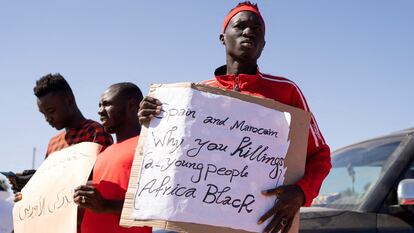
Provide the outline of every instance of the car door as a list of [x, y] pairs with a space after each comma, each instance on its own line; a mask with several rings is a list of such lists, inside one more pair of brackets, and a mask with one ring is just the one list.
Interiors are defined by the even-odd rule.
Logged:
[[[380, 211], [377, 216], [377, 228], [379, 233], [392, 232], [410, 233], [414, 233], [414, 206], [402, 206], [398, 205], [397, 194], [397, 189], [399, 182], [403, 179], [414, 179], [414, 150], [412, 150], [406, 154], [402, 154], [402, 156], [411, 157], [408, 167], [404, 170], [402, 174], [396, 181], [390, 191]], [[399, 165], [404, 167], [404, 164]]]

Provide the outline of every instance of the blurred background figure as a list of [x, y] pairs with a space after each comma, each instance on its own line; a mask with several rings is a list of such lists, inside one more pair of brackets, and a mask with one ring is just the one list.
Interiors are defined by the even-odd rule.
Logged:
[[13, 229], [13, 220], [12, 216], [13, 202], [13, 197], [14, 199], [13, 193], [10, 182], [9, 181], [3, 174], [0, 174], [0, 233], [11, 233]]

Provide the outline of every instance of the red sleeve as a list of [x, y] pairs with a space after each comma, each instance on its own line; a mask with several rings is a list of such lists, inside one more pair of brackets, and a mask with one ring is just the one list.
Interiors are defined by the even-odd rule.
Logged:
[[[309, 131], [307, 150], [307, 154], [305, 168], [305, 172], [303, 178], [296, 183], [303, 191], [305, 195], [305, 202], [304, 206], [310, 206], [314, 198], [318, 196], [319, 192], [321, 186], [323, 181], [328, 174], [331, 168], [330, 148], [326, 143], [320, 131], [316, 121], [312, 113]], [[299, 88], [295, 88], [294, 100], [296, 107], [302, 108], [306, 111], [310, 112], [309, 108], [304, 97]]]

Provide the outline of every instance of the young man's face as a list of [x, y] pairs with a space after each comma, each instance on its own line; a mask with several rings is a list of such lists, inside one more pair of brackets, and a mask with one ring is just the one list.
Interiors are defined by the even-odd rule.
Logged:
[[235, 59], [235, 60], [251, 62], [252, 61], [256, 61], [260, 56], [265, 44], [264, 35], [264, 25], [262, 21], [259, 16], [252, 12], [248, 11], [241, 11], [234, 16], [230, 21], [226, 29], [224, 34], [220, 35], [220, 39], [226, 48], [226, 53]]
[[100, 117], [101, 122], [105, 129], [109, 133], [116, 133], [117, 129], [122, 125], [125, 120], [127, 116], [127, 106], [128, 100], [125, 100], [122, 96], [118, 94], [117, 88], [108, 88], [102, 95], [99, 104], [99, 109], [98, 113]]
[[47, 122], [54, 128], [60, 130], [68, 126], [72, 115], [72, 107], [70, 99], [71, 97], [65, 94], [57, 92], [58, 93], [51, 92], [37, 99], [37, 103], [39, 111], [43, 114]]

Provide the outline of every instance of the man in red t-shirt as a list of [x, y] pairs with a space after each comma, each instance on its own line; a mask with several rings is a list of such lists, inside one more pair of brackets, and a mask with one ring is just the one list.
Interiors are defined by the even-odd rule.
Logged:
[[104, 232], [117, 233], [149, 233], [153, 230], [148, 227], [140, 227], [124, 228], [119, 225], [120, 217], [129, 181], [131, 168], [141, 128], [136, 116], [142, 96], [140, 89], [135, 85], [131, 83], [119, 83], [111, 86], [101, 95], [98, 112], [103, 125], [106, 131], [116, 135], [116, 143], [108, 147], [106, 150], [99, 154], [93, 170], [93, 178], [92, 182], [81, 186], [75, 189], [74, 200], [79, 206], [86, 209], [83, 219], [81, 229], [81, 233], [100, 233]]
[[[308, 105], [302, 93], [296, 84], [288, 79], [261, 73], [258, 68], [257, 62], [265, 45], [265, 23], [256, 4], [244, 1], [231, 10], [225, 18], [220, 36], [220, 41], [224, 45], [226, 53], [226, 65], [215, 70], [215, 79], [204, 82], [205, 84], [236, 91], [251, 95], [272, 99], [310, 112]], [[281, 186], [277, 188], [263, 191], [263, 195], [276, 196], [278, 200], [258, 221], [258, 225], [271, 218], [263, 232], [288, 232], [296, 213], [301, 206], [309, 206], [317, 195], [322, 183], [331, 168], [330, 157], [330, 150], [323, 137], [317, 125], [315, 118], [312, 116], [309, 133], [307, 153], [304, 177], [295, 184]], [[143, 125], [152, 117], [161, 113], [161, 105], [160, 101], [150, 97], [145, 97], [141, 104], [138, 118]]]

